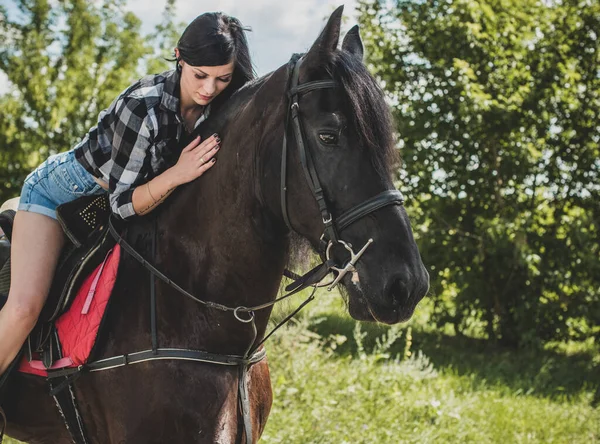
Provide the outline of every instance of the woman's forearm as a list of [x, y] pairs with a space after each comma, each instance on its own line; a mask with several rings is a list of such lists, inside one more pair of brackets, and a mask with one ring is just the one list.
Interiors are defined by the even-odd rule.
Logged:
[[135, 213], [139, 215], [143, 215], [149, 213], [167, 198], [177, 186], [191, 181], [199, 177], [214, 165], [216, 160], [214, 157], [219, 148], [220, 138], [215, 134], [200, 144], [200, 136], [197, 137], [183, 149], [176, 165], [168, 169], [150, 181], [143, 185], [136, 187], [132, 196], [132, 202]]
[[149, 213], [154, 209], [168, 197], [180, 183], [175, 178], [172, 169], [168, 169], [161, 174], [145, 184], [137, 187], [133, 192], [132, 201], [135, 212], [139, 215], [143, 215]]

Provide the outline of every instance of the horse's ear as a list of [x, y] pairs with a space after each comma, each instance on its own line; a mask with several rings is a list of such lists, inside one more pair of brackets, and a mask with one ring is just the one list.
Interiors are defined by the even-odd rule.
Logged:
[[344, 6], [342, 5], [335, 10], [330, 17], [325, 27], [306, 55], [306, 60], [303, 66], [310, 67], [318, 67], [328, 60], [333, 53], [337, 48], [339, 41], [341, 22]]
[[361, 60], [363, 59], [364, 51], [363, 44], [361, 39], [358, 25], [356, 25], [349, 30], [344, 38], [342, 45], [342, 50], [346, 51], [356, 56]]

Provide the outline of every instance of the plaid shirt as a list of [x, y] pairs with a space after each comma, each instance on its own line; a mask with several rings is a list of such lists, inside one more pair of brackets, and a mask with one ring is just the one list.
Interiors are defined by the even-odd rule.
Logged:
[[[97, 126], [93, 127], [74, 149], [76, 158], [93, 176], [103, 179], [109, 186], [109, 195], [112, 211], [123, 219], [136, 214], [132, 202], [134, 188], [147, 182], [177, 162], [180, 153], [178, 146], [184, 130], [183, 121], [179, 114], [179, 87], [180, 73], [172, 69], [161, 74], [144, 77], [129, 87], [105, 110], [99, 114]], [[209, 116], [210, 106], [196, 122], [196, 127]]]

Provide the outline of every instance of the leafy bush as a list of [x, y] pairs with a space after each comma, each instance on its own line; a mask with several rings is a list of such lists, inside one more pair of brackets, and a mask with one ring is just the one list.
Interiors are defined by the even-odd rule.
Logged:
[[600, 3], [579, 1], [547, 2], [536, 0], [382, 1], [364, 0], [360, 6], [362, 30], [371, 70], [381, 79], [394, 110], [403, 162], [399, 185], [411, 198], [409, 207], [425, 263], [431, 268], [438, 325], [453, 324], [458, 332], [467, 333], [474, 328], [487, 337], [512, 345], [538, 344], [553, 339], [582, 338], [600, 335], [600, 83], [597, 68], [600, 55]]

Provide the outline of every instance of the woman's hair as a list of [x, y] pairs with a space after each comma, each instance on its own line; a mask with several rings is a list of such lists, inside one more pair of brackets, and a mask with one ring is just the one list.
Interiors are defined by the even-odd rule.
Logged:
[[179, 63], [180, 59], [192, 66], [222, 66], [234, 61], [234, 70], [231, 82], [228, 86], [220, 95], [216, 97], [212, 104], [213, 109], [217, 108], [245, 83], [255, 78], [255, 72], [252, 64], [245, 32], [250, 29], [242, 26], [239, 20], [217, 11], [216, 13], [205, 13], [199, 16], [190, 23], [184, 31], [179, 40], [177, 46], [180, 56], [177, 60], [177, 69], [181, 69]]

